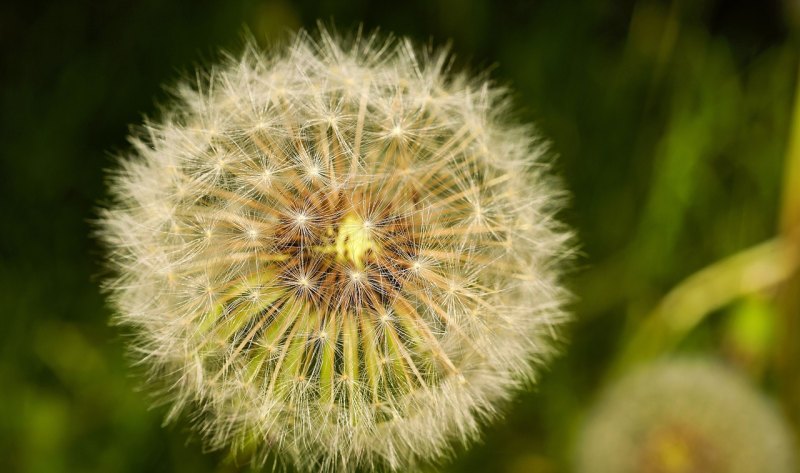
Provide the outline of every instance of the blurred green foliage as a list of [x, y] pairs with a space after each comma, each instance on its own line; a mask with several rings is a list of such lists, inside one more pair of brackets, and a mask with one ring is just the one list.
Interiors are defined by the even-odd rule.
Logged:
[[[537, 386], [507, 407], [505, 420], [487, 427], [484, 443], [460, 451], [444, 471], [568, 472], [576, 432], [616, 358], [653, 308], [675, 286], [701, 268], [775, 236], [778, 227], [798, 59], [796, 10], [778, 1], [697, 0], [542, 1], [438, 0], [387, 2], [349, 1], [109, 2], [6, 2], [0, 5], [0, 314], [0, 472], [171, 472], [238, 471], [219, 453], [204, 453], [185, 423], [162, 428], [164, 409], [152, 407], [124, 357], [124, 335], [109, 324], [110, 313], [99, 291], [103, 254], [90, 232], [96, 206], [105, 199], [104, 170], [114, 164], [113, 153], [126, 149], [127, 126], [158, 112], [157, 103], [169, 97], [163, 88], [197, 65], [215, 61], [219, 48], [239, 49], [244, 26], [265, 43], [301, 26], [313, 28], [317, 19], [332, 20], [343, 31], [361, 24], [440, 45], [450, 40], [458, 68], [491, 69], [494, 80], [514, 87], [520, 120], [537, 122], [558, 156], [556, 167], [573, 194], [571, 208], [563, 216], [580, 234], [582, 254], [571, 279], [576, 317], [564, 336], [563, 353], [542, 376]], [[779, 308], [771, 291], [731, 299], [706, 317], [679, 342], [676, 351], [706, 353], [727, 359], [776, 397], [782, 374], [771, 366]]]

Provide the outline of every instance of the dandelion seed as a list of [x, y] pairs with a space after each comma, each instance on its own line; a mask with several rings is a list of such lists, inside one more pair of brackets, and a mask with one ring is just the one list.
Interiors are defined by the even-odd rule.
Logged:
[[570, 234], [554, 219], [563, 198], [541, 159], [544, 145], [530, 128], [509, 123], [509, 100], [503, 90], [445, 69], [447, 54], [416, 50], [411, 43], [359, 35], [349, 39], [336, 38], [323, 29], [317, 41], [300, 32], [288, 46], [267, 54], [252, 46], [192, 85], [179, 85], [174, 103], [160, 123], [150, 123], [133, 139], [134, 149], [110, 181], [115, 203], [102, 213], [101, 232], [119, 276], [108, 284], [117, 308], [117, 321], [136, 334], [135, 352], [151, 370], [151, 378], [167, 387], [161, 394], [171, 406], [170, 417], [189, 410], [211, 447], [250, 453], [257, 463], [272, 451], [306, 471], [384, 468], [401, 471], [446, 455], [452, 444], [475, 439], [481, 422], [495, 417], [501, 403], [535, 374], [535, 368], [551, 356], [553, 329], [565, 320], [559, 270], [569, 255]]

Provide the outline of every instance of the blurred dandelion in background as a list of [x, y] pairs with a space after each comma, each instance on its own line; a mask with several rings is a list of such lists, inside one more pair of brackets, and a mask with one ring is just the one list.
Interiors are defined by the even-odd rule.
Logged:
[[482, 79], [450, 72], [448, 54], [417, 48], [409, 42], [359, 33], [344, 39], [323, 29], [316, 39], [301, 31], [288, 44], [266, 53], [251, 44], [242, 55], [175, 87], [175, 98], [157, 122], [148, 122], [131, 137], [132, 148], [110, 180], [114, 201], [103, 213], [100, 230], [118, 276], [107, 284], [118, 312], [116, 320], [132, 332], [135, 360], [148, 367], [161, 398], [170, 405], [169, 419], [190, 411], [211, 448], [226, 448], [259, 464], [275, 451], [294, 466], [311, 471], [384, 467], [399, 470], [439, 458], [455, 443], [473, 440], [482, 422], [496, 416], [499, 403], [536, 375], [536, 367], [551, 356], [556, 329], [566, 318], [562, 308], [566, 294], [558, 279], [570, 252], [570, 233], [555, 219], [564, 195], [549, 173], [545, 144], [531, 127], [512, 123], [507, 92]]
[[790, 473], [798, 471], [790, 431], [784, 420], [763, 395], [727, 367], [712, 361], [697, 358], [658, 362], [634, 372], [607, 390], [601, 397], [589, 419], [579, 442], [576, 471], [580, 473], [748, 473], [757, 472]]

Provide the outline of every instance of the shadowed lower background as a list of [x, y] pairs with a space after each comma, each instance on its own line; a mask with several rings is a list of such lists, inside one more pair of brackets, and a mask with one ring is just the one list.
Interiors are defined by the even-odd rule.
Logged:
[[185, 422], [162, 429], [163, 408], [152, 408], [124, 358], [124, 334], [109, 325], [110, 313], [99, 290], [103, 253], [91, 235], [96, 206], [105, 200], [104, 170], [114, 165], [114, 153], [125, 151], [128, 126], [158, 113], [158, 104], [170, 96], [164, 89], [196, 66], [215, 62], [221, 48], [239, 51], [245, 30], [264, 44], [300, 27], [313, 28], [319, 18], [344, 31], [363, 25], [437, 45], [450, 44], [458, 67], [490, 71], [493, 80], [513, 87], [520, 120], [536, 122], [558, 156], [556, 168], [573, 195], [564, 219], [577, 229], [583, 254], [571, 275], [575, 320], [564, 333], [563, 353], [543, 374], [537, 386], [506, 407], [505, 419], [487, 427], [483, 441], [441, 466], [444, 471], [569, 472], [580, 427], [602, 387], [634, 365], [675, 352], [716, 358], [740, 371], [796, 424], [800, 399], [797, 344], [800, 286], [792, 255], [800, 232], [800, 141], [795, 108], [800, 8], [793, 0], [617, 1], [539, 1], [441, 0], [373, 3], [365, 1], [86, 2], [7, 2], [0, 6], [0, 397], [0, 472], [239, 472], [221, 453], [204, 453]]

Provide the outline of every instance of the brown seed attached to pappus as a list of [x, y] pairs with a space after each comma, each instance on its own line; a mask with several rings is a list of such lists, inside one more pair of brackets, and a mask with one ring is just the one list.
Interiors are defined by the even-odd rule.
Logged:
[[565, 320], [560, 272], [570, 255], [570, 234], [554, 217], [564, 199], [543, 158], [546, 146], [530, 127], [512, 124], [507, 93], [485, 81], [448, 71], [448, 55], [415, 48], [410, 42], [359, 34], [341, 39], [322, 28], [316, 40], [301, 31], [286, 45], [266, 53], [251, 44], [241, 57], [231, 57], [195, 82], [178, 85], [175, 98], [158, 122], [148, 122], [131, 137], [132, 148], [110, 180], [114, 202], [103, 211], [99, 227], [117, 276], [108, 283], [119, 322], [134, 334], [133, 350], [171, 407], [169, 417], [191, 411], [210, 446], [230, 448], [260, 461], [271, 451], [308, 472], [380, 467], [403, 471], [448, 453], [452, 444], [475, 439], [481, 422], [494, 417], [500, 404], [535, 375], [536, 369], [552, 352], [556, 328]]

